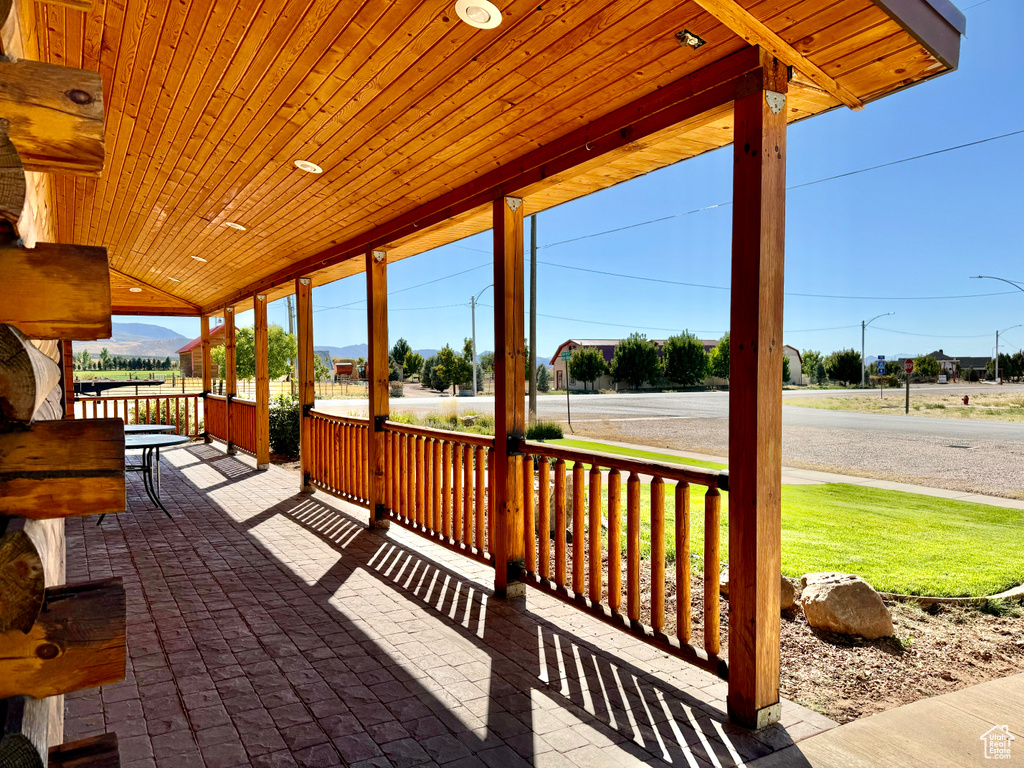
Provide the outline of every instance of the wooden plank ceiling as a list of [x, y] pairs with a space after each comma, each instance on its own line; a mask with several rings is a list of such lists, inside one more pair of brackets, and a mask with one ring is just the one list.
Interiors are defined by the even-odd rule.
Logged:
[[[516, 0], [500, 3], [504, 21], [496, 30], [477, 30], [457, 20], [451, 0], [276, 0], [97, 0], [87, 13], [55, 5], [35, 4], [43, 59], [99, 71], [104, 81], [107, 157], [102, 179], [60, 176], [54, 186], [59, 242], [107, 246], [113, 272], [113, 300], [118, 312], [190, 314], [218, 309], [230, 300], [249, 307], [239, 293], [245, 286], [398, 217], [568, 132], [748, 45], [744, 40], [691, 0], [566, 0], [550, 3]], [[871, 0], [741, 0], [743, 8], [864, 102], [949, 69]], [[526, 210], [532, 213], [726, 144], [731, 140], [731, 112], [725, 110], [685, 130], [668, 130], [527, 189]], [[487, 208], [459, 216], [387, 246], [393, 258], [403, 258], [489, 228]], [[840, 104], [798, 73], [787, 106], [792, 120], [804, 119]], [[353, 259], [316, 272], [317, 285], [362, 271], [361, 259]], [[707, 42], [696, 50], [680, 45], [674, 34], [686, 28]], [[301, 158], [322, 166], [323, 175], [306, 174], [292, 164]], [[269, 292], [272, 298], [291, 290], [287, 284]]]

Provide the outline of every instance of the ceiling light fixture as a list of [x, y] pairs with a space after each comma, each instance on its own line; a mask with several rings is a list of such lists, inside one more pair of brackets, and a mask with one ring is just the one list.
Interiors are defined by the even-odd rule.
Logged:
[[198, 256], [193, 255], [191, 258], [197, 261], [205, 263], [208, 261], [206, 259]]
[[294, 165], [299, 169], [306, 172], [314, 174], [320, 174], [324, 171], [319, 165], [307, 160], [295, 160]]
[[142, 289], [139, 287], [131, 287], [130, 286], [129, 291], [135, 293], [141, 293]]
[[225, 226], [235, 229], [239, 231], [246, 231], [247, 228], [245, 226], [235, 222], [225, 222]]
[[687, 46], [695, 50], [704, 45], [706, 41], [688, 30], [683, 30], [675, 34], [677, 39], [681, 45]]
[[481, 29], [493, 29], [500, 25], [502, 18], [500, 10], [492, 3], [487, 0], [456, 0], [455, 11], [461, 20], [473, 27]]
[[172, 282], [178, 283], [181, 282], [180, 279], [174, 278], [167, 278]]

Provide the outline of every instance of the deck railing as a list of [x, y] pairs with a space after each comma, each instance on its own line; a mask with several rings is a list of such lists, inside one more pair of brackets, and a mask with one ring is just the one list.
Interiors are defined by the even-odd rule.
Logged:
[[231, 442], [234, 447], [252, 455], [256, 455], [257, 448], [256, 443], [257, 439], [256, 432], [256, 401], [235, 397], [230, 401], [231, 423]]
[[[720, 489], [727, 490], [727, 473], [651, 462], [521, 441], [523, 476], [526, 581], [601, 618], [725, 678], [728, 666], [719, 655]], [[692, 643], [691, 582], [691, 485], [705, 487], [703, 574], [699, 587], [702, 592], [702, 648]], [[666, 579], [666, 481], [673, 484], [675, 571]], [[666, 634], [666, 590], [675, 595], [674, 633]], [[645, 562], [641, 557], [643, 523], [648, 524], [650, 555]], [[622, 525], [623, 478], [625, 482], [625, 538]], [[572, 492], [566, 492], [571, 470]], [[625, 580], [621, 573], [625, 548]], [[622, 610], [623, 586], [625, 590], [625, 614]], [[571, 531], [571, 549], [566, 534]]]
[[75, 399], [75, 418], [121, 418], [127, 424], [173, 424], [176, 428], [176, 433], [193, 438], [202, 437], [205, 418], [202, 393], [163, 395], [82, 397]]
[[364, 506], [368, 505], [367, 448], [367, 431], [370, 425], [367, 419], [334, 416], [313, 410], [309, 413], [308, 426], [312, 449], [310, 460], [310, 482], [319, 488], [339, 497]]
[[205, 412], [205, 431], [211, 436], [223, 441], [228, 441], [227, 424], [227, 397], [208, 394], [205, 398], [204, 408]]
[[483, 562], [492, 563], [493, 515], [489, 513], [493, 508], [494, 437], [445, 431], [388, 422], [383, 426], [386, 433], [386, 462], [388, 469], [385, 487], [385, 503], [392, 520], [450, 548]]

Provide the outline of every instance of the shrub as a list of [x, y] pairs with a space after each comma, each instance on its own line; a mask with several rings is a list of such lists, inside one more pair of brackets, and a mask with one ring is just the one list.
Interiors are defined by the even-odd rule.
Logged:
[[400, 398], [404, 396], [404, 383], [397, 381], [391, 381], [389, 389], [389, 396], [393, 398]]
[[564, 435], [562, 427], [557, 422], [543, 421], [539, 421], [526, 429], [526, 438], [530, 440], [537, 440], [541, 441], [549, 439], [561, 439]]
[[281, 394], [270, 402], [269, 417], [269, 437], [272, 450], [276, 453], [284, 456], [293, 457], [299, 455], [300, 439], [300, 406], [297, 396]]
[[709, 356], [708, 364], [711, 375], [724, 379], [728, 379], [730, 372], [730, 334], [726, 333], [720, 340]]
[[824, 362], [825, 371], [829, 379], [844, 382], [848, 384], [860, 383], [862, 375], [862, 363], [860, 353], [852, 349], [847, 349], [831, 353]]
[[538, 365], [537, 380], [537, 390], [540, 392], [547, 392], [550, 388], [550, 376], [546, 366], [542, 364]]

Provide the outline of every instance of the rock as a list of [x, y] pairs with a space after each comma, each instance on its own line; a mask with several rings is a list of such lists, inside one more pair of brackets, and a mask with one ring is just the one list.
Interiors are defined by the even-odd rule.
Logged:
[[[795, 599], [795, 588], [792, 582], [784, 576], [780, 577], [780, 611], [786, 611], [794, 607]], [[729, 572], [728, 568], [724, 568], [721, 572], [719, 586], [721, 595], [728, 598], [729, 592]]]
[[802, 589], [801, 604], [809, 625], [815, 628], [845, 635], [857, 635], [869, 640], [893, 636], [894, 630], [891, 615], [878, 594], [866, 581], [855, 575], [831, 572], [806, 574], [801, 579]]

